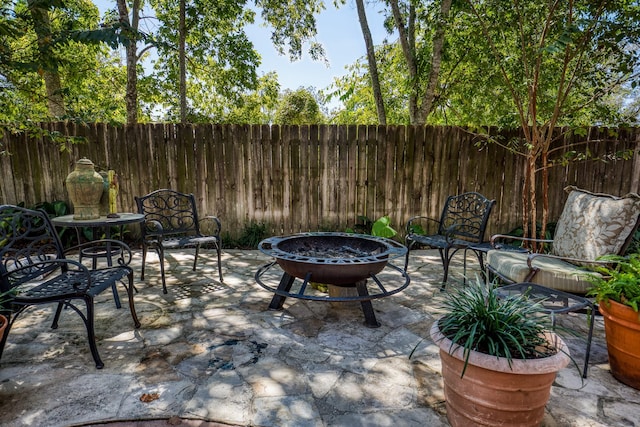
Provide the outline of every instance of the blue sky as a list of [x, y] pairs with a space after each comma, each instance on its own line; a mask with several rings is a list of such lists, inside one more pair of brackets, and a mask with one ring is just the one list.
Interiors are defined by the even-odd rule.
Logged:
[[[271, 71], [277, 71], [282, 89], [294, 89], [311, 86], [320, 89], [327, 87], [332, 81], [334, 76], [346, 74], [345, 67], [366, 54], [366, 50], [358, 19], [356, 8], [353, 0], [348, 0], [339, 10], [335, 8], [332, 1], [326, 1], [327, 9], [317, 17], [317, 41], [323, 44], [327, 58], [329, 62], [329, 68], [325, 63], [313, 61], [305, 53], [301, 60], [291, 63], [288, 56], [279, 56], [272, 44], [270, 38], [270, 29], [262, 26], [258, 22], [250, 27], [247, 33], [262, 57], [262, 64], [259, 70], [260, 75]], [[382, 19], [376, 8], [376, 3], [367, 6], [367, 17], [375, 45], [381, 43], [386, 35], [382, 23]], [[115, 7], [115, 0], [94, 0], [102, 15], [106, 9]]]
[[[306, 53], [301, 60], [291, 63], [287, 56], [279, 56], [272, 44], [270, 38], [270, 30], [255, 24], [248, 33], [258, 51], [262, 57], [261, 74], [273, 70], [277, 71], [282, 88], [296, 89], [300, 87], [313, 86], [317, 89], [326, 88], [332, 81], [334, 76], [346, 74], [345, 67], [366, 54], [365, 45], [353, 0], [350, 0], [337, 11], [330, 1], [326, 9], [317, 19], [317, 41], [323, 44], [327, 58], [329, 62], [329, 68], [324, 62], [312, 61]], [[366, 11], [372, 36], [375, 44], [380, 44], [386, 35], [380, 14], [374, 9]]]

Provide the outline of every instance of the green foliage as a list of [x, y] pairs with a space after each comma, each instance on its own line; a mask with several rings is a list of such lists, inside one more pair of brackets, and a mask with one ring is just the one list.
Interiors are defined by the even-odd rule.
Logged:
[[[219, 122], [226, 112], [220, 108], [232, 109], [234, 104], [240, 102], [246, 90], [252, 90], [257, 87], [258, 81], [256, 70], [259, 64], [259, 56], [244, 30], [246, 25], [254, 22], [255, 10], [244, 7], [245, 2], [236, 0], [194, 0], [185, 2], [186, 26], [187, 30], [185, 52], [187, 68], [186, 96], [188, 101], [188, 121], [192, 122], [215, 121]], [[158, 51], [158, 59], [154, 61], [153, 84], [153, 98], [163, 106], [166, 111], [167, 119], [174, 121], [180, 118], [179, 101], [179, 22], [178, 3], [166, 0], [152, 0], [150, 4], [161, 24], [156, 32], [154, 43]], [[146, 94], [140, 93], [143, 100]]]
[[291, 61], [295, 61], [301, 58], [304, 44], [309, 43], [308, 53], [313, 60], [324, 59], [324, 51], [321, 45], [314, 41], [317, 32], [315, 16], [319, 14], [325, 9], [324, 2], [320, 0], [256, 0], [255, 5], [262, 9], [261, 15], [263, 20], [273, 27], [271, 39], [278, 53], [282, 55], [288, 54]]
[[251, 249], [256, 249], [260, 241], [268, 237], [266, 224], [261, 223], [251, 222], [245, 226], [239, 238], [235, 240], [228, 235], [223, 239], [223, 247], [228, 248]]
[[507, 359], [511, 366], [512, 359], [531, 359], [545, 357], [554, 353], [556, 349], [550, 348], [543, 335], [550, 327], [549, 316], [540, 316], [540, 307], [528, 299], [526, 294], [503, 298], [499, 298], [494, 285], [485, 283], [478, 279], [473, 281], [467, 286], [447, 295], [444, 304], [445, 315], [437, 322], [441, 332], [453, 342], [451, 350], [458, 346], [464, 347], [465, 364], [462, 374], [464, 376], [471, 350]]
[[[583, 0], [556, 4], [552, 9], [539, 1], [514, 4], [498, 0], [475, 2], [469, 1], [453, 3], [450, 17], [446, 24], [445, 41], [440, 78], [436, 91], [436, 107], [428, 117], [428, 123], [471, 126], [496, 126], [500, 128], [519, 128], [523, 123], [544, 125], [553, 117], [558, 126], [589, 126], [595, 123], [609, 125], [638, 123], [638, 78], [639, 4], [631, 1], [609, 2]], [[340, 99], [346, 107], [333, 112], [331, 120], [335, 123], [364, 124], [376, 123], [375, 106], [366, 59], [358, 58], [348, 69], [346, 75], [336, 78], [325, 94], [330, 99]], [[375, 47], [388, 124], [408, 124], [409, 93], [416, 87], [410, 80], [400, 44], [386, 42]], [[438, 18], [437, 1], [429, 5], [412, 3], [416, 8], [416, 53], [419, 78], [425, 80], [429, 73], [433, 31], [443, 24]], [[405, 2], [399, 2], [404, 13], [410, 9]], [[528, 116], [533, 111], [537, 117]]]
[[[67, 202], [60, 200], [50, 202], [41, 202], [30, 208], [33, 209], [40, 209], [46, 212], [49, 217], [55, 217], [67, 215], [71, 213], [71, 209]], [[65, 227], [60, 228], [56, 228], [59, 237], [64, 247], [72, 246], [74, 241], [77, 241], [78, 237], [75, 228]], [[92, 229], [88, 227], [84, 227], [82, 231], [87, 240], [91, 240], [93, 236], [92, 233]]]
[[426, 232], [422, 225], [418, 223], [413, 223], [409, 228], [409, 233], [420, 235], [424, 235], [427, 233]]
[[372, 226], [371, 233], [374, 236], [389, 238], [394, 237], [397, 233], [397, 231], [391, 227], [391, 221], [389, 216], [383, 216], [374, 222]]
[[391, 221], [389, 216], [383, 216], [379, 218], [374, 222], [365, 216], [358, 216], [358, 221], [353, 228], [347, 228], [346, 232], [350, 233], [369, 234], [373, 236], [388, 238], [394, 237], [397, 233], [397, 231], [391, 227]]
[[42, 202], [35, 205], [32, 209], [41, 209], [45, 211], [50, 217], [55, 217], [62, 216], [66, 215], [70, 213], [70, 208], [66, 201], [57, 200], [52, 202]]
[[109, 42], [119, 30], [99, 27], [99, 16], [97, 7], [90, 2], [72, 0], [64, 2], [46, 0], [37, 2], [8, 1], [0, 14], [0, 28], [12, 28], [0, 45], [0, 78], [4, 81], [0, 93], [0, 123], [16, 123], [15, 127], [32, 122], [51, 120], [47, 103], [48, 94], [45, 83], [45, 73], [59, 76], [61, 87], [55, 91], [64, 99], [65, 113], [55, 119], [111, 122], [122, 120], [124, 108], [122, 101], [125, 71], [117, 62], [117, 57], [104, 43]]
[[221, 100], [217, 105], [220, 110], [213, 113], [213, 117], [219, 117], [219, 123], [246, 124], [269, 124], [274, 121], [275, 113], [279, 100], [280, 88], [277, 73], [271, 72], [261, 76], [258, 80], [258, 85], [256, 89], [245, 91], [240, 98], [236, 102], [231, 104], [228, 99]]
[[278, 124], [300, 125], [307, 124], [319, 124], [325, 121], [320, 109], [318, 102], [311, 89], [300, 88], [294, 91], [286, 90], [279, 102], [275, 114], [274, 122]]
[[634, 234], [631, 242], [624, 255], [629, 255], [635, 253], [640, 253], [640, 229], [638, 229]]
[[[347, 67], [348, 73], [340, 77], [336, 77], [330, 87], [324, 89], [322, 93], [328, 103], [337, 98], [345, 107], [329, 113], [331, 123], [340, 124], [366, 124], [377, 123], [377, 113], [366, 58], [361, 58]], [[385, 43], [376, 47], [376, 56], [379, 57], [378, 70], [382, 78], [380, 82], [382, 94], [384, 101], [388, 124], [409, 124], [408, 97], [408, 88], [410, 84], [406, 72], [402, 64], [402, 53], [399, 45]]]
[[640, 253], [633, 253], [628, 256], [624, 257], [616, 255], [607, 255], [599, 258], [599, 260], [613, 263], [613, 265], [608, 267], [595, 267], [595, 270], [603, 276], [599, 277], [589, 274], [588, 279], [593, 283], [593, 287], [589, 290], [588, 295], [595, 297], [597, 303], [607, 303], [610, 299], [633, 308], [637, 313], [640, 305]]

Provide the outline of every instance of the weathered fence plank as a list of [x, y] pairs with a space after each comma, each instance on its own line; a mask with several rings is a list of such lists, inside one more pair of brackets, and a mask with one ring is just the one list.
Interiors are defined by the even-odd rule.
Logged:
[[[389, 214], [393, 226], [401, 232], [407, 219], [418, 214], [438, 218], [447, 196], [465, 191], [477, 191], [497, 201], [487, 234], [509, 231], [520, 224], [524, 158], [465, 129], [450, 127], [414, 126], [356, 126], [316, 125], [306, 126], [158, 124], [127, 126], [114, 126], [103, 124], [46, 123], [41, 136], [2, 134], [2, 150], [11, 154], [0, 156], [0, 203], [33, 206], [39, 202], [67, 199], [64, 180], [79, 158], [88, 157], [101, 169], [115, 169], [120, 180], [119, 211], [135, 211], [134, 197], [163, 187], [194, 193], [203, 215], [212, 214], [222, 218], [224, 234], [237, 239], [250, 222], [264, 224], [271, 235], [320, 230], [343, 230], [354, 225], [361, 214], [372, 220]], [[593, 191], [619, 195], [640, 191], [640, 129], [591, 128], [583, 136], [558, 128], [553, 150], [568, 156], [587, 151], [606, 160], [559, 163], [549, 169], [549, 196], [550, 221], [557, 220], [566, 198], [564, 186], [575, 185]], [[87, 142], [68, 146], [66, 151], [48, 136], [49, 132], [81, 137]], [[503, 144], [519, 136], [519, 131], [490, 131]], [[631, 159], [622, 160], [616, 153], [633, 152]], [[563, 146], [568, 142], [578, 145], [570, 150]]]

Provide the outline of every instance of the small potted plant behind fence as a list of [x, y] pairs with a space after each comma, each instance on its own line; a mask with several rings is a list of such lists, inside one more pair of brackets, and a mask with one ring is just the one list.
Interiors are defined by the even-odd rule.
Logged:
[[593, 285], [587, 295], [594, 296], [604, 320], [605, 332], [610, 367], [612, 375], [624, 384], [640, 390], [640, 315], [639, 311], [640, 301], [640, 253], [633, 253], [626, 257], [611, 255], [599, 259], [612, 263], [610, 267], [598, 267], [597, 271], [603, 276], [590, 278]]
[[446, 296], [444, 306], [445, 314], [433, 324], [430, 333], [433, 340], [440, 348], [447, 417], [452, 426], [539, 426], [544, 416], [544, 412], [557, 372], [568, 364], [570, 359], [567, 347], [560, 337], [550, 331], [549, 317], [541, 314], [538, 307], [524, 295], [500, 298], [494, 286], [476, 279], [467, 286]]

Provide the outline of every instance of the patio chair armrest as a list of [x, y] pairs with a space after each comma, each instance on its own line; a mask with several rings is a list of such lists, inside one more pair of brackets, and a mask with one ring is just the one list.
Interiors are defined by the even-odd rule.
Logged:
[[65, 256], [70, 253], [85, 251], [91, 251], [91, 249], [104, 251], [106, 257], [107, 245], [113, 255], [118, 255], [115, 259], [118, 265], [123, 266], [129, 265], [132, 259], [132, 250], [127, 244], [119, 240], [111, 239], [101, 239], [98, 240], [87, 242], [74, 246], [64, 250]]
[[214, 225], [212, 231], [211, 229], [209, 233], [205, 233], [207, 234], [216, 235], [214, 236], [219, 236], [221, 232], [221, 222], [218, 217], [210, 215], [209, 215], [202, 217], [200, 220], [200, 224], [201, 226], [210, 222], [213, 222]]
[[518, 241], [522, 242], [549, 243], [553, 244], [553, 240], [545, 239], [532, 238], [528, 238], [517, 236], [502, 234], [496, 234], [492, 235], [490, 241], [492, 248], [496, 249], [500, 249], [500, 246], [504, 244], [505, 241]]
[[164, 229], [160, 221], [152, 219], [145, 219], [142, 225], [144, 231], [147, 236], [151, 236], [155, 239], [162, 240], [162, 236], [164, 235]]
[[53, 259], [27, 264], [9, 271], [2, 275], [2, 279], [9, 283], [11, 288], [13, 288], [32, 281], [37, 282], [41, 281], [59, 269], [63, 271], [69, 271], [71, 266], [82, 279], [74, 281], [73, 285], [74, 289], [85, 293], [91, 286], [91, 275], [87, 267], [76, 261], [64, 258], [62, 259]]

